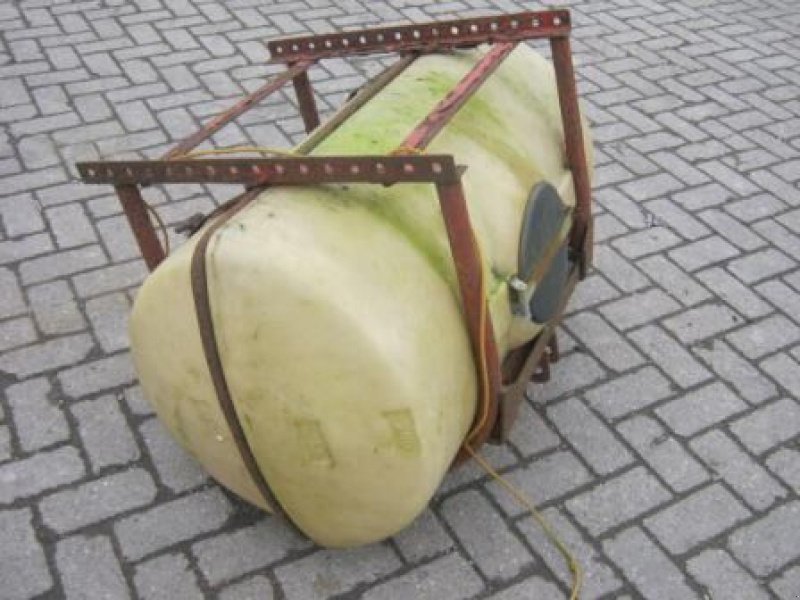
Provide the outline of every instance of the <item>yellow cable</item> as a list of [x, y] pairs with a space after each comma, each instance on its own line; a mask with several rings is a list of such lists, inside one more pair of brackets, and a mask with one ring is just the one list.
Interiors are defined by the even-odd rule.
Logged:
[[[197, 150], [173, 157], [172, 160], [191, 158], [196, 158], [201, 156], [234, 154], [255, 153], [286, 157], [295, 157], [299, 155], [290, 150], [284, 150], [260, 146], [230, 146], [230, 147], [202, 150]], [[146, 205], [148, 209], [157, 221], [164, 237], [165, 243], [165, 253], [169, 255], [169, 240], [165, 225], [163, 221], [154, 209], [148, 205]]]
[[413, 155], [418, 156], [425, 154], [425, 150], [415, 147], [411, 146], [401, 145], [391, 152], [390, 155], [393, 156]]
[[292, 151], [260, 146], [230, 146], [230, 147], [202, 150], [197, 150], [181, 155], [174, 157], [174, 159], [196, 158], [200, 156], [233, 154], [252, 153], [266, 154], [270, 155], [288, 157], [297, 157], [296, 153]]
[[157, 223], [160, 230], [162, 234], [164, 242], [164, 253], [167, 257], [170, 253], [170, 246], [169, 237], [166, 225], [164, 221], [153, 207], [148, 203], [144, 202], [145, 206], [148, 211], [152, 216]]
[[465, 445], [465, 449], [486, 472], [509, 492], [515, 500], [527, 509], [537, 522], [547, 537], [556, 547], [566, 561], [573, 577], [573, 584], [569, 600], [577, 600], [583, 583], [583, 574], [579, 563], [555, 532], [545, 518], [525, 495], [493, 469], [489, 463], [469, 446]]
[[[476, 451], [471, 446], [473, 439], [482, 428], [488, 418], [488, 402], [483, 402], [482, 414], [467, 436], [463, 446], [466, 452], [496, 481], [506, 489], [519, 504], [526, 508], [542, 529], [546, 536], [556, 547], [565, 560], [573, 577], [573, 582], [570, 600], [577, 600], [582, 587], [583, 579], [582, 570], [579, 563], [534, 504], [525, 494], [494, 470], [488, 462]], [[479, 322], [480, 331], [479, 336], [479, 365], [483, 397], [487, 399], [490, 392], [487, 358], [485, 350], [487, 310], [485, 298], [485, 279], [482, 267], [483, 261], [481, 252], [473, 231], [473, 241], [480, 268], [480, 290], [481, 306]]]
[[[481, 251], [475, 235], [474, 230], [470, 230], [477, 258], [477, 262], [479, 270], [479, 296], [481, 303], [479, 317], [479, 341], [478, 346], [480, 375], [482, 390], [482, 398], [488, 399], [491, 392], [489, 385], [489, 379], [487, 359], [485, 354], [486, 332], [487, 306], [485, 298], [485, 279], [483, 271], [483, 259]], [[475, 437], [484, 426], [489, 417], [489, 401], [484, 401], [481, 406], [482, 413], [469, 433], [466, 438], [465, 447], [469, 448], [469, 446]]]

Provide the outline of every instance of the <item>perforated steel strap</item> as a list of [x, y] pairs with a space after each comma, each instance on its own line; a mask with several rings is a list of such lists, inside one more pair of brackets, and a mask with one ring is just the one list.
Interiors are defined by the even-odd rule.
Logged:
[[263, 498], [275, 515], [297, 528], [274, 493], [260, 468], [248, 442], [234, 405], [223, 367], [216, 338], [208, 287], [207, 250], [214, 234], [234, 216], [251, 203], [264, 188], [258, 188], [247, 191], [230, 204], [230, 208], [209, 225], [203, 233], [195, 246], [191, 261], [191, 286], [201, 341], [208, 368], [220, 407], [244, 465]]

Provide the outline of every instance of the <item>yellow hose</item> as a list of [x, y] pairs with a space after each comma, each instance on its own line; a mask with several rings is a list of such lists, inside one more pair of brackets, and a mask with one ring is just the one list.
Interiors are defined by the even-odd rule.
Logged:
[[[537, 522], [546, 536], [555, 546], [566, 562], [573, 577], [573, 582], [570, 600], [577, 600], [583, 583], [583, 574], [579, 563], [534, 504], [526, 495], [493, 469], [491, 465], [476, 451], [471, 446], [473, 439], [482, 428], [488, 418], [488, 402], [483, 402], [481, 415], [467, 436], [463, 446], [466, 451], [490, 477], [502, 485], [519, 504], [528, 510], [531, 515]], [[490, 393], [488, 367], [485, 349], [487, 306], [485, 299], [485, 279], [482, 267], [483, 263], [482, 255], [473, 231], [473, 239], [480, 268], [480, 288], [481, 308], [479, 322], [480, 331], [479, 340], [479, 368], [483, 397], [487, 398]]]
[[202, 150], [197, 150], [181, 155], [174, 157], [174, 159], [196, 158], [201, 156], [234, 154], [253, 153], [263, 154], [286, 157], [297, 157], [296, 153], [290, 150], [284, 150], [260, 146], [232, 146], [230, 147]]

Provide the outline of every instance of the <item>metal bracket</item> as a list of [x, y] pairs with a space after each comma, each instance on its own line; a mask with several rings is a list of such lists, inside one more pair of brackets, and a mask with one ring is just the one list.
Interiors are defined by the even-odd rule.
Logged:
[[565, 9], [557, 10], [520, 12], [515, 14], [435, 22], [425, 24], [375, 28], [349, 32], [297, 37], [274, 40], [266, 43], [271, 56], [270, 62], [275, 63], [390, 52], [428, 52], [487, 43], [507, 42], [568, 36], [571, 29], [570, 12]]
[[200, 159], [117, 161], [101, 161], [78, 163], [78, 169], [85, 183], [125, 185], [147, 185], [161, 183], [238, 183], [246, 186], [263, 185], [298, 185], [357, 182], [390, 184], [404, 182], [452, 183], [459, 180], [459, 171], [452, 155], [409, 155], [405, 156], [305, 156], [277, 158], [235, 159]]

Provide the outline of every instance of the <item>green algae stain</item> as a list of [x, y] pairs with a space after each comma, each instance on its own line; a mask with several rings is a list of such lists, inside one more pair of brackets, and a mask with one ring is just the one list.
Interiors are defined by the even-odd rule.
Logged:
[[442, 69], [421, 70], [419, 64], [414, 65], [369, 103], [349, 118], [347, 122], [334, 132], [313, 151], [312, 155], [374, 153], [387, 154], [400, 145], [405, 137], [436, 105], [458, 81], [470, 65], [465, 62], [462, 72], [451, 73]]
[[[402, 75], [375, 99], [359, 111], [314, 150], [311, 154], [362, 154], [389, 153], [399, 146], [405, 137], [452, 89], [473, 64], [472, 60], [465, 56], [454, 55], [436, 63], [443, 66], [422, 69], [418, 64], [415, 72]], [[455, 284], [454, 271], [448, 245], [443, 245], [444, 229], [438, 207], [438, 200], [433, 186], [426, 184], [400, 184], [387, 189], [371, 185], [354, 186], [347, 192], [348, 196], [398, 231], [422, 254], [441, 277], [451, 284]], [[461, 121], [478, 121], [474, 126], [463, 125], [464, 135], [474, 138], [482, 133], [476, 129], [483, 122], [494, 126], [499, 124], [490, 107], [474, 97], [466, 106], [467, 112]], [[338, 193], [332, 192], [333, 196], [340, 200]]]
[[[399, 146], [408, 134], [453, 88], [481, 56], [480, 51], [467, 51], [445, 56], [428, 56], [418, 60], [314, 149], [312, 155], [388, 154]], [[482, 88], [470, 99], [434, 141], [432, 151], [455, 154], [457, 162], [466, 144], [496, 158], [508, 167], [504, 176], [516, 176], [521, 187], [527, 188], [537, 176], [528, 151], [519, 147], [519, 133], [512, 118], [501, 112], [503, 106], [522, 102], [547, 115], [556, 110], [551, 81], [544, 82], [540, 89], [537, 84], [519, 83], [517, 75], [529, 66], [527, 58], [513, 54], [490, 78], [492, 89]], [[311, 187], [318, 203], [329, 210], [348, 209], [358, 205], [398, 231], [420, 252], [443, 279], [455, 288], [455, 273], [434, 187], [426, 184], [399, 184], [388, 188], [367, 184]], [[488, 266], [492, 271], [489, 287], [493, 293], [502, 288], [505, 277], [499, 274], [493, 264]], [[483, 200], [469, 197], [471, 206]], [[468, 175], [465, 185], [470, 196]], [[464, 156], [461, 162], [469, 162], [469, 156]], [[549, 137], [541, 143], [550, 144]]]

